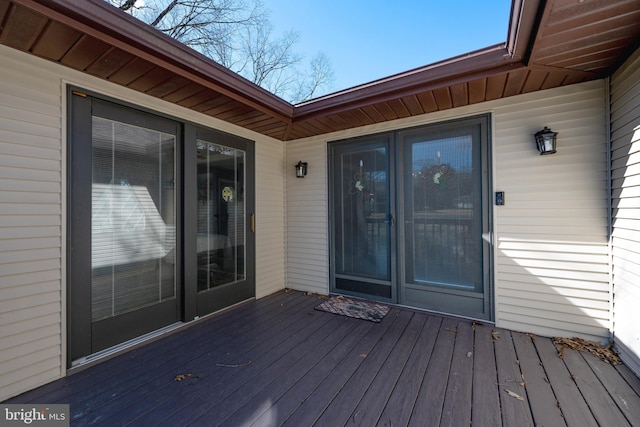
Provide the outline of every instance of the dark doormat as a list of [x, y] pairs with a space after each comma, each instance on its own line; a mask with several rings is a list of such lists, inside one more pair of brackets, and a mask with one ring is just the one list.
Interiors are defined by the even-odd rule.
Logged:
[[373, 302], [358, 300], [353, 300], [349, 298], [341, 296], [332, 296], [314, 308], [317, 310], [323, 311], [355, 318], [367, 320], [378, 323], [383, 319], [390, 309], [388, 306], [383, 305]]

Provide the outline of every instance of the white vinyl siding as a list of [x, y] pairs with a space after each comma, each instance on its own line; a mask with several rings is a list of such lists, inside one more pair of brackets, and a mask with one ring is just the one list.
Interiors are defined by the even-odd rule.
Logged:
[[[287, 186], [287, 286], [299, 290], [327, 295], [329, 276], [327, 247], [328, 249], [327, 161], [327, 146], [321, 138], [296, 141], [287, 147], [285, 171]], [[302, 179], [295, 176], [295, 166], [299, 161], [308, 162], [308, 175]]]
[[65, 88], [67, 83], [135, 105], [255, 141], [256, 149], [256, 296], [260, 297], [285, 287], [283, 143], [265, 136], [153, 98], [0, 45], [0, 193], [0, 401], [65, 375], [66, 323], [65, 300], [66, 296], [65, 269], [65, 227], [66, 133]]
[[640, 318], [638, 311], [640, 304], [640, 49], [614, 75], [611, 80], [611, 142], [612, 182], [612, 257], [614, 293], [614, 339], [623, 360], [640, 376]]
[[63, 293], [61, 285], [63, 260], [62, 255], [63, 206], [62, 193], [62, 110], [60, 85], [49, 81], [47, 74], [38, 67], [26, 67], [10, 56], [3, 55], [0, 88], [0, 343], [0, 400], [61, 376], [64, 371], [62, 360], [63, 349], [62, 328]]
[[268, 295], [285, 287], [285, 265], [284, 261], [285, 247], [285, 232], [284, 175], [283, 164], [284, 148], [282, 142], [273, 140], [256, 143], [256, 216], [255, 220], [256, 240], [256, 297], [258, 298]]
[[[327, 142], [347, 138], [485, 113], [493, 112], [492, 146], [493, 191], [505, 191], [506, 205], [494, 207], [495, 319], [498, 326], [549, 336], [581, 336], [598, 340], [608, 338], [610, 323], [610, 301], [607, 226], [607, 184], [605, 106], [604, 80], [544, 91], [362, 128], [286, 143], [286, 154], [291, 175], [287, 174], [287, 268], [288, 287], [323, 293], [328, 293], [327, 192]], [[532, 135], [545, 126], [559, 133], [559, 153], [549, 156], [538, 156]], [[293, 166], [298, 160], [309, 161], [309, 175], [304, 179], [293, 178]]]
[[[494, 150], [494, 185], [496, 190], [505, 191], [506, 205], [495, 207], [496, 305], [496, 323], [503, 327], [550, 336], [578, 335], [597, 340], [608, 339], [611, 319], [607, 227], [607, 183], [605, 107], [605, 94], [603, 81], [522, 96], [508, 105], [502, 100], [495, 109]], [[535, 148], [532, 135], [546, 125], [558, 133], [558, 153], [540, 157]]]

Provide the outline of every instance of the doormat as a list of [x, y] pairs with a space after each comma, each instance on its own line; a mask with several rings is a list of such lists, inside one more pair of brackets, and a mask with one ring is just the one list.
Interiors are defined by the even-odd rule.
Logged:
[[383, 319], [385, 315], [389, 312], [390, 308], [387, 306], [372, 302], [359, 300], [354, 300], [340, 296], [332, 296], [314, 308], [317, 310], [328, 312], [349, 317], [367, 320], [378, 323]]

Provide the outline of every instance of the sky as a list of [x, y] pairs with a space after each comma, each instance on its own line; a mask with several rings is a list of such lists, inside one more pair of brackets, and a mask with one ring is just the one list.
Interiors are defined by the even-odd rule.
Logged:
[[263, 0], [264, 7], [271, 11], [271, 21], [277, 34], [291, 30], [296, 31], [300, 38], [294, 50], [309, 60], [319, 52], [323, 52], [330, 59], [334, 74], [334, 82], [328, 93], [345, 89], [463, 54], [505, 42], [507, 37], [511, 0], [350, 0]]

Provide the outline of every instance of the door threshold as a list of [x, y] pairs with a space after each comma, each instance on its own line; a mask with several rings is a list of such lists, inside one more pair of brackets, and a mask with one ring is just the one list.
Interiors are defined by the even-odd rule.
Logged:
[[177, 322], [156, 330], [132, 339], [109, 348], [97, 352], [88, 356], [82, 357], [72, 361], [70, 370], [74, 370], [91, 366], [99, 361], [103, 361], [116, 355], [159, 337], [169, 332], [171, 332], [179, 328], [184, 325], [184, 322]]

